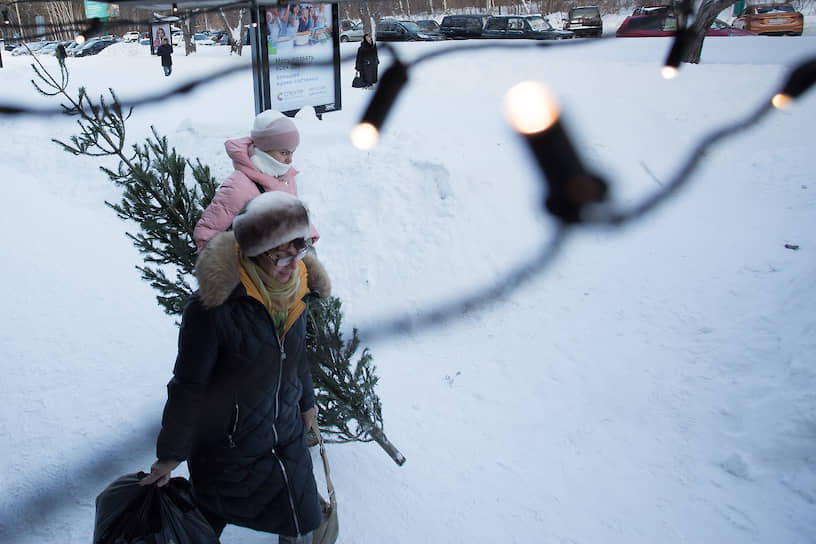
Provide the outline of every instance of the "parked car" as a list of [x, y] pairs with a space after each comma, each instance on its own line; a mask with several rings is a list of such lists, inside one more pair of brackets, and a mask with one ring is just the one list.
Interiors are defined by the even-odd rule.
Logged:
[[440, 26], [438, 22], [432, 19], [428, 19], [424, 20], [419, 20], [413, 21], [424, 31], [429, 32], [440, 33]]
[[477, 39], [482, 37], [484, 26], [488, 18], [487, 15], [470, 14], [468, 15], [450, 15], [443, 17], [439, 30], [447, 39]]
[[202, 32], [198, 32], [194, 34], [193, 40], [196, 45], [214, 45], [215, 43], [209, 37], [209, 35]]
[[94, 38], [87, 41], [81, 46], [75, 49], [72, 56], [79, 57], [95, 55], [102, 51], [102, 50], [120, 41], [116, 38], [98, 37], [100, 38]]
[[36, 54], [37, 51], [51, 43], [55, 42], [43, 41], [38, 41], [36, 42], [31, 42], [24, 44], [20, 44], [10, 53], [15, 56], [31, 54]]
[[601, 38], [603, 31], [603, 23], [599, 7], [595, 6], [583, 6], [581, 7], [574, 7], [569, 10], [568, 15], [564, 23], [564, 30], [568, 30], [574, 33], [576, 37], [590, 37]]
[[803, 14], [796, 11], [791, 4], [766, 4], [764, 5], [748, 5], [734, 21], [734, 26], [761, 35], [788, 35], [801, 36], [803, 31]]
[[[183, 33], [180, 31], [175, 31], [171, 33], [171, 44], [175, 47], [179, 46], [182, 42], [183, 40]], [[148, 44], [149, 46], [149, 42], [148, 40]]]
[[349, 30], [357, 24], [353, 21], [349, 19], [344, 19], [339, 22], [339, 27], [341, 32], [344, 31]]
[[567, 31], [554, 29], [547, 19], [540, 15], [525, 15], [523, 16], [492, 16], [488, 18], [482, 33], [482, 38], [499, 39], [526, 39], [549, 40], [571, 39], [575, 36], [571, 31]]
[[66, 52], [68, 56], [72, 56], [72, 51], [73, 51], [82, 45], [75, 40], [71, 40], [65, 47], [66, 47]]
[[411, 21], [402, 21], [382, 20], [377, 24], [376, 37], [376, 41], [435, 41], [444, 39], [444, 35], [440, 33], [425, 31], [415, 23]]
[[56, 49], [60, 42], [54, 41], [50, 41], [36, 51], [35, 52], [36, 55], [50, 55], [54, 56]]
[[[675, 36], [677, 28], [677, 18], [673, 9], [669, 6], [659, 6], [652, 8], [646, 7], [637, 9], [621, 23], [616, 32], [616, 37], [656, 37]], [[705, 35], [710, 36], [750, 36], [755, 34], [731, 26], [716, 18]]]
[[133, 30], [129, 31], [128, 31], [123, 34], [123, 39], [128, 42], [135, 42], [139, 40], [140, 34], [138, 31]]
[[357, 42], [362, 41], [364, 32], [363, 29], [363, 24], [364, 23], [360, 22], [353, 25], [349, 28], [340, 32], [339, 38], [341, 42]]

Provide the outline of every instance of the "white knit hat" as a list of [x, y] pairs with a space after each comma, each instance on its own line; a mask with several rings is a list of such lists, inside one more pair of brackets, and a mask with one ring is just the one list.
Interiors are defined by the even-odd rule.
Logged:
[[308, 238], [310, 233], [308, 211], [305, 206], [297, 197], [281, 191], [268, 191], [249, 201], [235, 217], [232, 224], [236, 241], [245, 255], [253, 257], [293, 240], [300, 238]]
[[265, 151], [288, 150], [292, 151], [296, 149], [299, 144], [299, 134], [296, 125], [290, 118], [275, 110], [266, 110], [256, 116], [250, 135], [254, 143], [260, 150]]

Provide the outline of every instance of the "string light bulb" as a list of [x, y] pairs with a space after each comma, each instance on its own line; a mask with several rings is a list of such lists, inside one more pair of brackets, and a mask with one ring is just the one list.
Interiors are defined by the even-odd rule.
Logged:
[[353, 128], [350, 135], [351, 143], [357, 148], [361, 150], [369, 150], [376, 146], [379, 139], [379, 130], [373, 124], [366, 122], [362, 122]]
[[78, 34], [75, 38], [78, 44], [84, 43], [88, 38], [99, 34], [103, 26], [101, 19], [97, 18], [93, 18], [89, 20], [89, 24], [88, 28]]
[[668, 54], [664, 65], [661, 70], [661, 75], [666, 79], [672, 79], [677, 76], [679, 67], [688, 49], [691, 36], [687, 28], [678, 28], [671, 48]]
[[379, 139], [379, 133], [387, 116], [402, 88], [407, 81], [407, 66], [395, 58], [393, 63], [382, 75], [369, 105], [365, 112], [361, 121], [351, 132], [351, 138], [353, 145], [363, 150], [372, 149]]
[[560, 118], [560, 109], [554, 96], [546, 86], [538, 82], [526, 81], [514, 86], [505, 94], [504, 111], [509, 124], [524, 137], [545, 177], [549, 189], [544, 205], [551, 213], [566, 223], [576, 223], [581, 221], [581, 212], [584, 206], [590, 203], [604, 201], [607, 191], [607, 183], [586, 170], [569, 138]]
[[8, 10], [4, 10], [2, 11], [3, 21], [5, 25], [10, 25], [9, 15], [8, 14]]
[[772, 97], [771, 101], [773, 106], [778, 109], [784, 109], [790, 106], [793, 102], [793, 98], [786, 94], [781, 93], [777, 93]]
[[677, 68], [672, 66], [664, 66], [661, 70], [661, 74], [664, 79], [672, 79], [677, 76], [679, 72]]
[[178, 12], [178, 7], [176, 3], [173, 3], [172, 6], [172, 12], [175, 14], [179, 13]]
[[782, 90], [773, 97], [771, 101], [774, 107], [781, 109], [788, 106], [797, 98], [810, 88], [816, 81], [816, 58], [812, 58], [798, 65], [790, 74]]

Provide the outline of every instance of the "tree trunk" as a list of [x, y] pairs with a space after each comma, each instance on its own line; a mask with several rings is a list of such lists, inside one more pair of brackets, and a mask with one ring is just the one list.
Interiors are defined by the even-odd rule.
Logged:
[[231, 26], [228, 21], [223, 9], [219, 9], [219, 13], [225, 26], [229, 33], [229, 38], [230, 54], [236, 54], [241, 57], [243, 49], [243, 21], [245, 12], [245, 8], [241, 8], [238, 15], [237, 28]]
[[707, 32], [714, 20], [721, 11], [733, 5], [737, 0], [704, 0], [701, 4], [696, 14], [694, 21], [689, 27], [689, 40], [682, 62], [699, 64], [704, 40]]
[[192, 27], [192, 21], [190, 17], [188, 12], [188, 17], [184, 18], [181, 23], [181, 27], [183, 36], [183, 40], [185, 45], [185, 55], [188, 56], [192, 53], [196, 53], [196, 46], [194, 38], [193, 40], [194, 33]]

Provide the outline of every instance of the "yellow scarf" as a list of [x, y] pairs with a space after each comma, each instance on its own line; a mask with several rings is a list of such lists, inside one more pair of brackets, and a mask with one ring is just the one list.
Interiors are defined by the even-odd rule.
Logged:
[[239, 256], [242, 271], [245, 272], [260, 297], [259, 299], [267, 309], [274, 323], [279, 337], [284, 334], [287, 323], [287, 318], [290, 310], [298, 299], [300, 280], [299, 268], [292, 273], [289, 281], [283, 284], [271, 277], [259, 266], [241, 252]]

